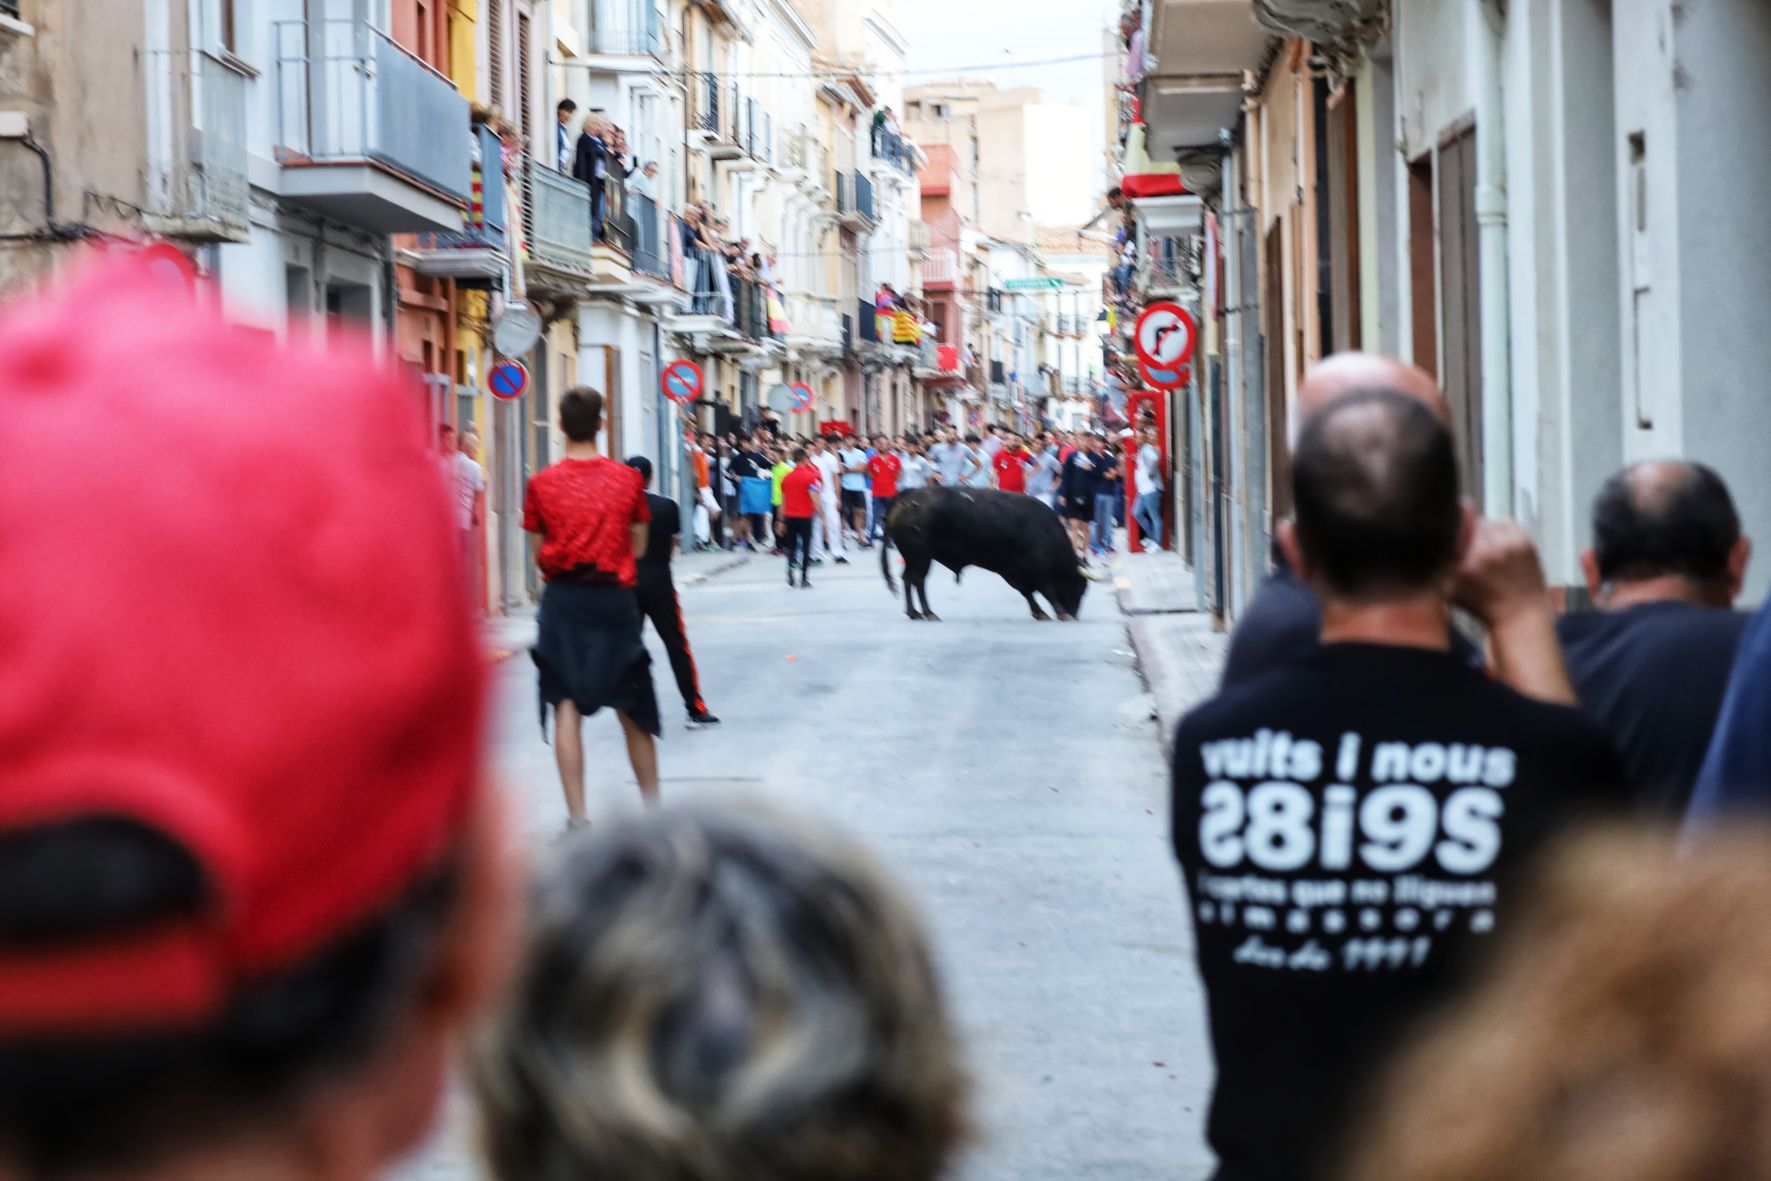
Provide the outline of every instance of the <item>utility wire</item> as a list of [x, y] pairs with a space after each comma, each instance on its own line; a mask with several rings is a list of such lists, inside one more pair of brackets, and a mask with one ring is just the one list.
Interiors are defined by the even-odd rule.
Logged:
[[[809, 71], [733, 71], [659, 68], [656, 73], [678, 78], [712, 76], [720, 79], [735, 78], [771, 78], [837, 81], [855, 77], [891, 78], [955, 76], [1001, 70], [1030, 68], [1106, 60], [1110, 55], [1103, 52], [1041, 59], [943, 67], [908, 67], [896, 70], [829, 69]], [[608, 67], [593, 64], [581, 58], [558, 58], [550, 55], [550, 64], [606, 72]], [[636, 56], [650, 56], [636, 51]]]

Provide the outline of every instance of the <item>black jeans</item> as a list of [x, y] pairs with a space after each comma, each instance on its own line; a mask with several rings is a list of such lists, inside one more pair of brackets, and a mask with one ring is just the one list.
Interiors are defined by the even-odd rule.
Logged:
[[704, 712], [706, 708], [699, 691], [698, 674], [686, 635], [680, 605], [673, 583], [667, 574], [662, 578], [649, 578], [643, 574], [637, 588], [637, 598], [643, 616], [651, 621], [666, 649], [675, 679], [687, 710], [693, 713]]
[[803, 574], [808, 568], [811, 555], [812, 532], [814, 518], [806, 517], [786, 517], [786, 549], [789, 578], [791, 582], [792, 570], [797, 562]]

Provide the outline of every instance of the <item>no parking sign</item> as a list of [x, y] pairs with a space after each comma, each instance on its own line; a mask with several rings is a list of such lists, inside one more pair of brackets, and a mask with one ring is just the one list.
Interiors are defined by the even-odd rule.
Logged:
[[679, 402], [690, 402], [700, 397], [704, 381], [703, 372], [697, 364], [688, 360], [671, 361], [660, 373], [660, 391], [669, 399]]
[[488, 383], [489, 387], [494, 396], [502, 400], [513, 400], [519, 398], [527, 387], [529, 376], [525, 366], [520, 361], [506, 358], [497, 362], [489, 372]]

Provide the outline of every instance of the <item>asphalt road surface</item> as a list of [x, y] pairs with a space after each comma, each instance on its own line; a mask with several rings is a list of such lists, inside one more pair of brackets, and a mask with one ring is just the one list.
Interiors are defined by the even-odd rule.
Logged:
[[[855, 833], [888, 862], [921, 905], [964, 1037], [977, 1092], [978, 1135], [955, 1176], [963, 1181], [1196, 1178], [1210, 1173], [1201, 1130], [1212, 1065], [1178, 877], [1165, 840], [1166, 791], [1160, 746], [1109, 584], [1092, 585], [1078, 623], [1037, 623], [997, 577], [974, 569], [958, 587], [938, 569], [929, 590], [941, 623], [910, 623], [881, 581], [876, 551], [855, 555], [852, 566], [815, 569], [813, 590], [788, 590], [779, 559], [760, 558], [683, 592], [685, 619], [719, 729], [688, 733], [661, 648], [652, 640], [666, 731], [660, 754], [666, 800], [746, 796], [817, 814]], [[495, 758], [525, 839], [539, 850], [564, 824], [552, 755], [537, 726], [532, 664], [521, 654], [500, 666]], [[592, 820], [638, 806], [613, 718], [586, 722]], [[463, 1181], [480, 1176], [468, 1106], [457, 1094], [437, 1140], [400, 1174], [400, 1181]]]

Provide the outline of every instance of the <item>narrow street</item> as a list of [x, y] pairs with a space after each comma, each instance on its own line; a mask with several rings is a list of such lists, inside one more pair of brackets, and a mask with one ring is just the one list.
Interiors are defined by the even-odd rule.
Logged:
[[[1166, 843], [1166, 778], [1158, 735], [1110, 583], [1092, 586], [1077, 624], [1036, 623], [997, 577], [973, 569], [959, 586], [939, 577], [929, 587], [941, 624], [911, 624], [881, 582], [876, 551], [865, 551], [849, 567], [821, 567], [809, 592], [784, 587], [780, 560], [759, 557], [683, 592], [685, 619], [719, 729], [687, 733], [660, 646], [652, 642], [667, 729], [661, 752], [665, 795], [675, 801], [742, 795], [825, 817], [857, 835], [891, 864], [922, 907], [963, 1032], [976, 1082], [978, 1139], [960, 1176], [970, 1181], [1203, 1176], [1209, 1166], [1200, 1128], [1212, 1069], [1178, 878]], [[528, 844], [541, 854], [564, 820], [550, 749], [539, 738], [530, 662], [521, 652], [501, 664], [496, 760]], [[636, 796], [612, 719], [588, 723], [592, 817], [634, 807]], [[439, 1140], [399, 1181], [448, 1181], [475, 1176], [464, 1104], [457, 1102]]]

